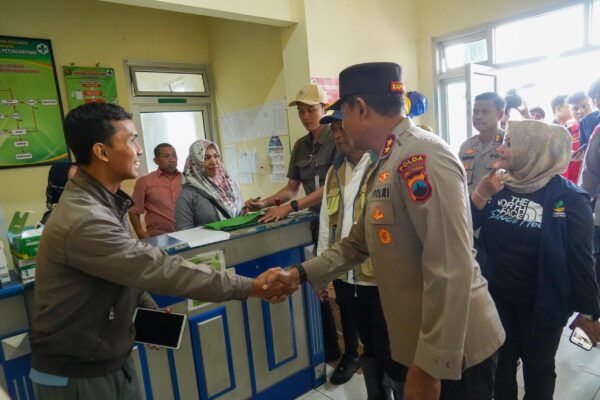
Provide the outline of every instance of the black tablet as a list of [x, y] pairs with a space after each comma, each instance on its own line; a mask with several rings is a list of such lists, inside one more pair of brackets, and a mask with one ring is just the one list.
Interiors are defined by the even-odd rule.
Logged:
[[136, 332], [136, 336], [135, 340], [140, 343], [155, 345], [172, 349], [179, 349], [185, 328], [187, 316], [185, 314], [169, 313], [160, 310], [156, 310], [141, 308], [136, 308], [133, 319]]

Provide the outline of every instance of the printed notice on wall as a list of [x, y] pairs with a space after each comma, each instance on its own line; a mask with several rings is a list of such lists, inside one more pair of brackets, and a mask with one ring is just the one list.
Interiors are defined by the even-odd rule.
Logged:
[[68, 101], [70, 109], [86, 103], [95, 102], [100, 102], [117, 104], [117, 93], [114, 72], [114, 68], [91, 67], [63, 66]]
[[268, 148], [269, 169], [270, 173], [269, 173], [271, 182], [286, 182], [287, 180], [284, 152], [284, 148], [279, 136], [272, 136], [269, 141]]
[[253, 140], [264, 137], [268, 138], [274, 135], [288, 135], [288, 129], [286, 107], [285, 101], [278, 101], [256, 107], [245, 109], [235, 112], [223, 114], [220, 119], [221, 133], [223, 143], [236, 143]]
[[61, 105], [55, 70], [51, 44], [50, 40], [0, 36], [0, 168], [38, 165], [68, 159], [67, 148], [63, 133]]

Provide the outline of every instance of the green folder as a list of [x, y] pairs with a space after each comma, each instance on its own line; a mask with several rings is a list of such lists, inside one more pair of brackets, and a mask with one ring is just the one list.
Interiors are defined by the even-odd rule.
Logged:
[[204, 225], [204, 228], [216, 230], [228, 231], [238, 229], [240, 228], [253, 226], [258, 224], [258, 218], [264, 214], [259, 211], [224, 220], [218, 221]]

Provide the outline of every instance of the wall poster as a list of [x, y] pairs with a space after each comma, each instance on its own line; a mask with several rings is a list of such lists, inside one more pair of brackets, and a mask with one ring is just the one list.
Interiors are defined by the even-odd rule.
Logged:
[[69, 109], [73, 109], [80, 105], [92, 102], [100, 102], [117, 104], [117, 94], [115, 77], [113, 68], [93, 67], [63, 66]]
[[64, 137], [62, 121], [62, 108], [50, 40], [0, 36], [0, 168], [4, 168], [39, 165], [69, 158]]

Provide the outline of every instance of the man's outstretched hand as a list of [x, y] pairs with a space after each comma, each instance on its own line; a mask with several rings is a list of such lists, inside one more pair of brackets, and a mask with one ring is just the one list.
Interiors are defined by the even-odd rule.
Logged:
[[294, 268], [289, 271], [286, 271], [279, 267], [275, 267], [264, 272], [254, 279], [251, 296], [261, 298], [272, 303], [279, 303], [284, 301], [287, 297], [298, 289], [300, 281], [297, 270]]

